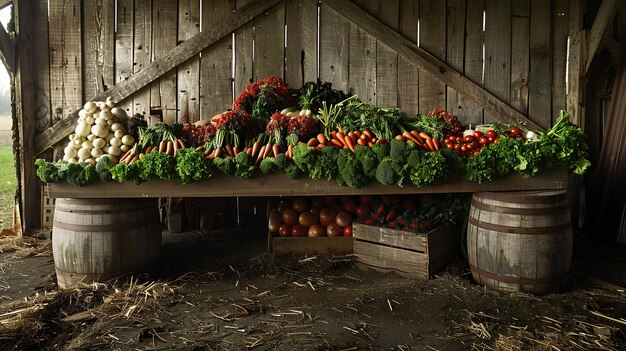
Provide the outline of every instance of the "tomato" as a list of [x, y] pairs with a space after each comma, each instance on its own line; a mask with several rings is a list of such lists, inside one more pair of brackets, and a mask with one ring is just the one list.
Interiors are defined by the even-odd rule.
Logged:
[[489, 143], [493, 143], [495, 139], [494, 137], [488, 137], [488, 141]]
[[268, 218], [268, 229], [270, 233], [277, 233], [283, 221], [281, 212], [280, 214], [277, 209], [271, 209]]
[[475, 139], [479, 139], [484, 136], [484, 133], [482, 131], [476, 130], [473, 135]]
[[466, 145], [465, 144], [460, 147], [461, 152], [463, 152], [463, 153], [467, 151], [468, 150]]
[[310, 212], [314, 214], [315, 216], [319, 216], [321, 209], [318, 207], [311, 207], [311, 209], [307, 212]]
[[498, 143], [499, 139], [499, 137], [498, 137], [494, 138], [494, 139], [493, 143], [496, 144]]
[[326, 207], [321, 210], [320, 211], [320, 224], [327, 226], [332, 223], [335, 223], [336, 211], [329, 207]]
[[451, 143], [446, 143], [447, 148], [450, 149], [454, 149], [454, 145]]
[[340, 227], [345, 227], [351, 225], [352, 221], [352, 215], [346, 211], [342, 211], [337, 214], [335, 221]]
[[293, 209], [300, 213], [307, 211], [310, 208], [307, 199], [303, 197], [298, 197], [293, 201], [292, 206]]
[[308, 235], [308, 228], [300, 224], [297, 224], [292, 227], [292, 229], [291, 236], [296, 237], [307, 237]]
[[369, 205], [363, 204], [357, 207], [355, 212], [357, 217], [359, 218], [363, 218], [368, 217], [371, 211], [371, 207]]
[[497, 135], [497, 133], [493, 130], [489, 130], [486, 135], [489, 138], [495, 138]]
[[479, 141], [480, 144], [484, 146], [488, 144], [489, 143], [489, 139], [486, 137], [481, 137]]
[[280, 226], [278, 232], [281, 237], [288, 237], [292, 235], [292, 227], [286, 224], [284, 224]]
[[283, 222], [288, 225], [292, 226], [298, 223], [298, 216], [299, 216], [298, 212], [291, 208], [289, 208], [284, 210], [282, 214]]
[[283, 213], [285, 209], [289, 208], [290, 207], [289, 203], [282, 201], [278, 205], [277, 209], [279, 213]]
[[350, 198], [350, 199], [343, 202], [343, 208], [344, 210], [354, 214], [356, 211], [357, 206], [358, 208], [358, 203], [354, 198]]
[[343, 236], [346, 237], [352, 237], [353, 235], [352, 229], [352, 225], [350, 224], [349, 226], [345, 226], [343, 229]]
[[469, 143], [465, 145], [465, 146], [469, 151], [474, 150], [475, 146], [474, 147], [474, 142], [470, 143]]
[[473, 155], [476, 156], [480, 154], [480, 151], [475, 151]]
[[521, 136], [522, 132], [520, 128], [514, 127], [510, 129], [510, 131], [512, 135], [517, 136], [515, 137]]
[[463, 140], [467, 143], [471, 143], [471, 142], [475, 141], [475, 139], [473, 135], [468, 135], [466, 136], [465, 136]]
[[331, 204], [331, 208], [337, 213], [343, 210], [343, 208], [341, 204], [337, 203], [332, 205]]
[[327, 232], [326, 228], [323, 226], [319, 224], [314, 224], [309, 228], [308, 232], [308, 236], [311, 237], [319, 237], [326, 236]]
[[319, 224], [319, 217], [315, 213], [309, 212], [304, 212], [299, 215], [298, 222], [302, 225], [308, 228], [315, 224]]
[[459, 144], [455, 144], [454, 146], [454, 150], [456, 151], [460, 151], [461, 149], [461, 145]]
[[338, 225], [335, 223], [330, 223], [326, 228], [326, 233], [328, 237], [337, 237], [342, 236], [342, 228]]
[[370, 195], [361, 195], [360, 198], [360, 203], [363, 204], [370, 204], [374, 202], [374, 196]]

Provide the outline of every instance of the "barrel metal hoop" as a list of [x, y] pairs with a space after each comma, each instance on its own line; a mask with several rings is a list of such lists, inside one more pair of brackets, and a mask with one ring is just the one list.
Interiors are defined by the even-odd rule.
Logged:
[[503, 275], [484, 271], [480, 269], [475, 266], [470, 264], [470, 268], [472, 272], [480, 276], [483, 276], [487, 278], [505, 283], [511, 284], [528, 285], [552, 285], [556, 283], [554, 282], [562, 279], [567, 278], [568, 272], [561, 273], [547, 278], [523, 278]]
[[547, 201], [551, 201], [560, 199], [567, 200], [566, 191], [549, 192], [541, 191], [539, 192], [530, 192], [526, 194], [522, 194], [519, 192], [487, 192], [475, 193], [474, 197], [506, 202], [525, 204], [536, 203], [544, 203]]
[[98, 214], [117, 213], [136, 212], [147, 209], [145, 206], [135, 206], [131, 207], [117, 207], [113, 209], [92, 210], [84, 209], [70, 209], [65, 207], [57, 208], [58, 211], [66, 213], [89, 214]]
[[528, 228], [507, 226], [496, 224], [480, 221], [472, 217], [469, 217], [468, 222], [473, 225], [479, 228], [501, 232], [515, 234], [553, 234], [557, 232], [565, 231], [571, 227], [571, 223], [569, 221], [563, 224], [546, 227], [532, 227]]
[[99, 225], [89, 224], [71, 224], [60, 222], [55, 219], [53, 223], [53, 229], [58, 228], [71, 231], [80, 232], [102, 232], [119, 231], [123, 231], [132, 230], [144, 227], [147, 228], [149, 227], [149, 223], [147, 224], [148, 219], [141, 221], [122, 223], [115, 223]]
[[474, 198], [472, 201], [471, 205], [476, 208], [487, 211], [498, 213], [508, 214], [531, 215], [551, 215], [555, 214], [562, 213], [569, 211], [569, 206], [565, 204], [557, 206], [540, 208], [522, 208], [504, 207], [488, 204], [478, 201]]

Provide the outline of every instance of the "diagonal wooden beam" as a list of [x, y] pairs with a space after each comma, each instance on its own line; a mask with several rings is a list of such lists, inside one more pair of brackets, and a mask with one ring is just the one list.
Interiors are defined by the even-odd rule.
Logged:
[[414, 44], [395, 31], [364, 11], [359, 7], [348, 0], [328, 0], [323, 3], [349, 20], [374, 37], [379, 41], [406, 58], [415, 65], [429, 73], [460, 93], [469, 98], [495, 115], [495, 117], [505, 122], [524, 121], [528, 128], [541, 130], [542, 128], [505, 102], [501, 100], [448, 65]]
[[[109, 97], [117, 101], [121, 101], [199, 53], [203, 50], [271, 8], [282, 0], [262, 0], [250, 2], [223, 18], [210, 28], [201, 32], [173, 49], [167, 54], [152, 62], [139, 72], [128, 79], [117, 84], [109, 90], [91, 99], [92, 100], [103, 100]], [[44, 131], [35, 138], [34, 152], [36, 156], [69, 135], [74, 130], [78, 115], [78, 111], [74, 111], [62, 120]]]
[[617, 11], [617, 0], [603, 0], [598, 11], [595, 19], [591, 28], [588, 47], [588, 53], [585, 68], [585, 73], [587, 73], [595, 55], [599, 48], [601, 48], [605, 38], [606, 29], [608, 25], [613, 19]]
[[13, 1], [14, 0], [0, 0], [0, 10], [10, 5], [12, 5]]
[[15, 40], [11, 38], [5, 30], [4, 26], [0, 25], [0, 59], [5, 65], [8, 71], [14, 74], [15, 72]]

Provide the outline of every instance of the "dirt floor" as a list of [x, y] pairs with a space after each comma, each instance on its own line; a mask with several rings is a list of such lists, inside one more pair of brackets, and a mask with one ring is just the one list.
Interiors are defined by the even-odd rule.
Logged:
[[626, 248], [599, 244], [580, 236], [576, 237], [571, 282], [566, 291], [542, 297], [498, 292], [473, 284], [462, 259], [452, 262], [446, 271], [429, 281], [414, 281], [387, 274], [359, 270], [349, 257], [314, 257], [278, 256], [266, 253], [266, 240], [262, 233], [234, 230], [218, 230], [204, 236], [197, 234], [163, 234], [162, 275], [155, 280], [144, 279], [95, 285], [70, 291], [57, 291], [49, 241], [2, 239], [3, 253], [0, 258], [0, 349], [5, 350], [172, 350], [587, 350], [626, 350]]

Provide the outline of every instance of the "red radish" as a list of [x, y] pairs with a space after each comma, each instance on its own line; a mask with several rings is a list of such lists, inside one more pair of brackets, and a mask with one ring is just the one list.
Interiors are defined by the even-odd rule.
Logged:
[[351, 223], [350, 225], [343, 228], [343, 236], [346, 237], [352, 237], [353, 235], [353, 229]]

